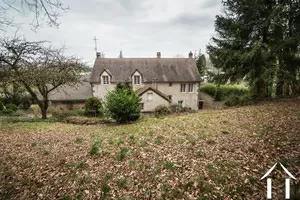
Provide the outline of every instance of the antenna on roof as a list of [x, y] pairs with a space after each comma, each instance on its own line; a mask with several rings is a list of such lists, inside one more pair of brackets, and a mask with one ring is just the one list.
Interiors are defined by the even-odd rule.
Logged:
[[97, 52], [97, 42], [98, 38], [97, 40], [96, 35], [93, 39], [95, 43], [95, 52]]

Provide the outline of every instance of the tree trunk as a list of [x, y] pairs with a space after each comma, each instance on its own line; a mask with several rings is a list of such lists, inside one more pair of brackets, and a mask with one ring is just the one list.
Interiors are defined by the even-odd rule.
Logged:
[[282, 70], [283, 66], [282, 66], [283, 64], [281, 59], [279, 59], [279, 68], [277, 74], [276, 90], [276, 97], [282, 97], [283, 95], [284, 79], [283, 68]]
[[280, 80], [278, 80], [276, 84], [276, 97], [280, 97], [283, 96], [283, 90], [284, 82]]
[[257, 100], [263, 100], [265, 97], [265, 81], [262, 79], [261, 79], [256, 83], [257, 93]]
[[47, 100], [42, 100], [44, 101], [40, 101], [38, 104], [41, 110], [42, 118], [43, 119], [47, 119], [47, 110], [49, 105], [49, 101]]
[[41, 108], [42, 119], [47, 119], [47, 110], [43, 108]]

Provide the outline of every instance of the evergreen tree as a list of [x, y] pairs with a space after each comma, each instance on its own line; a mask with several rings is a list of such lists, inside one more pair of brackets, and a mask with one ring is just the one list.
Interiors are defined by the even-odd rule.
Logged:
[[197, 68], [199, 72], [200, 76], [204, 76], [205, 74], [206, 60], [205, 55], [201, 53], [201, 50], [199, 50], [199, 54], [197, 55], [195, 55], [195, 59]]
[[[296, 57], [299, 46], [299, 32], [294, 31], [299, 29], [299, 1], [292, 0], [288, 0], [280, 2], [269, 0], [257, 0], [253, 1], [241, 0], [223, 0], [224, 14], [216, 16], [215, 27], [218, 36], [212, 38], [214, 44], [209, 44], [206, 48], [215, 67], [221, 68], [224, 73], [221, 80], [224, 81], [238, 82], [242, 80], [247, 80], [252, 87], [253, 94], [259, 99], [263, 98], [271, 95], [274, 82], [277, 78], [277, 86], [285, 84], [287, 79], [284, 76], [288, 74], [293, 77], [294, 83], [289, 86], [294, 85], [295, 89], [299, 80], [299, 65]], [[283, 66], [290, 69], [282, 70]], [[284, 26], [290, 26], [290, 30]], [[288, 54], [288, 56], [283, 55]]]

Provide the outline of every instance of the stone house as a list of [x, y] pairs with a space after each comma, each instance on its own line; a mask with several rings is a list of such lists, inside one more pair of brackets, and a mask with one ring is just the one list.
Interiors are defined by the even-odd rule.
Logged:
[[185, 107], [189, 107], [196, 111], [199, 105], [198, 94], [201, 79], [194, 60], [192, 52], [189, 53], [188, 58], [162, 58], [160, 52], [157, 52], [157, 58], [102, 58], [98, 55], [95, 61], [90, 80], [93, 96], [104, 98], [108, 92], [114, 90], [118, 83], [129, 83], [137, 94], [141, 97], [142, 109], [143, 112], [151, 112], [159, 105], [180, 104]]

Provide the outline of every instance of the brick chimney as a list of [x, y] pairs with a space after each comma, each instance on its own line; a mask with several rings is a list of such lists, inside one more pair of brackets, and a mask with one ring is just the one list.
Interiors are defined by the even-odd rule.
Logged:
[[96, 58], [101, 58], [101, 53], [100, 52], [96, 52]]
[[157, 58], [161, 58], [161, 52], [157, 52]]
[[193, 58], [193, 54], [191, 50], [189, 54], [188, 53], [189, 57], [189, 58]]

